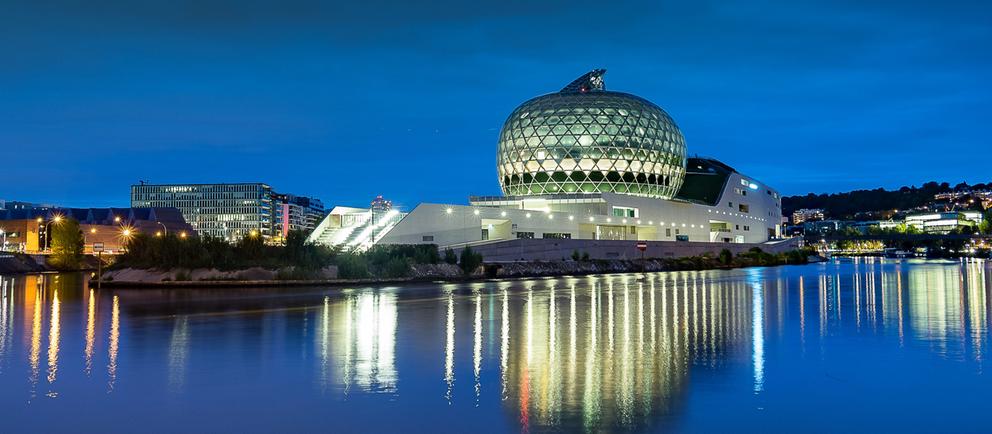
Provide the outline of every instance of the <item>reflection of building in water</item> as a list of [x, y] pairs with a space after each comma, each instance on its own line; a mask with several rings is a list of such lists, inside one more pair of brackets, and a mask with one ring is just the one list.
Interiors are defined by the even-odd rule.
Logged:
[[396, 294], [384, 292], [367, 291], [332, 300], [326, 297], [321, 310], [317, 336], [317, 347], [320, 352], [321, 386], [326, 387], [336, 382], [348, 393], [353, 386], [365, 392], [395, 392], [397, 377], [395, 365], [395, 346], [397, 310]]
[[188, 315], [177, 315], [173, 327], [170, 338], [169, 347], [169, 388], [174, 392], [181, 392], [185, 383], [186, 368], [190, 343], [189, 328], [189, 319]]
[[685, 389], [689, 364], [705, 364], [719, 359], [729, 351], [748, 351], [738, 346], [750, 339], [750, 292], [744, 283], [712, 285], [695, 273], [651, 275], [645, 280], [621, 278], [589, 278], [587, 289], [575, 289], [575, 285], [546, 288], [531, 288], [524, 297], [504, 298], [500, 322], [515, 338], [503, 343], [500, 356], [504, 367], [505, 405], [526, 429], [552, 427], [568, 430], [620, 427], [642, 429], [658, 420], [657, 416], [670, 412]]
[[[29, 275], [13, 277], [0, 277], [0, 372], [3, 372], [3, 364], [9, 361], [8, 356], [14, 349], [14, 331], [22, 335], [24, 346], [27, 350], [29, 399], [34, 399], [37, 395], [39, 384], [48, 390], [43, 394], [50, 397], [57, 397], [56, 385], [59, 375], [63, 336], [62, 329], [64, 300], [77, 294], [80, 290], [81, 280], [78, 276], [71, 274], [65, 275]], [[15, 324], [20, 317], [21, 325]]]
[[[969, 344], [976, 357], [982, 357], [981, 337], [987, 332], [988, 316], [988, 278], [984, 262], [962, 262], [961, 267], [937, 266], [921, 266], [911, 268], [908, 274], [909, 293], [908, 308], [912, 328], [920, 339], [926, 340], [939, 352], [945, 354], [960, 354], [968, 350], [964, 347]], [[975, 339], [964, 339], [969, 335]]]

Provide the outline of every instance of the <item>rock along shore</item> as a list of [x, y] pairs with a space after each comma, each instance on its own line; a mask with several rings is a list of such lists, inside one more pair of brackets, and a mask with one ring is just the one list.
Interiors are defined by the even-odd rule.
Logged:
[[395, 283], [433, 281], [461, 281], [485, 279], [547, 277], [558, 276], [602, 274], [736, 268], [729, 266], [709, 266], [699, 267], [675, 266], [669, 261], [661, 259], [642, 260], [544, 261], [491, 263], [485, 264], [469, 276], [465, 276], [455, 264], [412, 264], [408, 277], [399, 278], [342, 279], [338, 277], [337, 267], [327, 266], [311, 278], [294, 278], [292, 267], [288, 269], [272, 270], [257, 267], [240, 270], [222, 271], [214, 269], [174, 270], [149, 270], [126, 268], [105, 272], [102, 286], [109, 288], [177, 288], [213, 287], [245, 287], [314, 286]]

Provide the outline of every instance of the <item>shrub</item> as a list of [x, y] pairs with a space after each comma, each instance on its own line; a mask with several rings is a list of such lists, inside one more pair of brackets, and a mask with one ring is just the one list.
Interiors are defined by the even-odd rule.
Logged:
[[590, 257], [588, 252], [583, 252], [581, 258], [582, 261], [586, 262], [590, 260]]
[[406, 259], [397, 257], [398, 258], [393, 258], [386, 262], [385, 266], [383, 268], [381, 275], [386, 278], [397, 278], [408, 277], [410, 266]]
[[731, 265], [733, 260], [733, 256], [732, 252], [728, 249], [722, 249], [719, 254], [719, 259], [722, 264], [727, 265]]
[[369, 278], [368, 264], [364, 256], [352, 254], [345, 254], [338, 257], [337, 262], [339, 277], [346, 279], [354, 279]]
[[191, 273], [187, 270], [183, 269], [179, 269], [175, 274], [174, 279], [176, 281], [190, 281], [191, 279]]
[[579, 251], [577, 250], [573, 250], [571, 257], [573, 261], [579, 261], [581, 257]]
[[470, 247], [466, 246], [461, 253], [459, 265], [465, 275], [470, 275], [483, 263], [483, 259], [482, 255], [474, 252]]
[[448, 248], [446, 248], [444, 254], [444, 261], [445, 263], [453, 265], [458, 263], [458, 258], [452, 249]]
[[289, 267], [280, 268], [276, 273], [276, 280], [312, 280], [317, 278], [316, 270], [300, 267], [291, 266]]

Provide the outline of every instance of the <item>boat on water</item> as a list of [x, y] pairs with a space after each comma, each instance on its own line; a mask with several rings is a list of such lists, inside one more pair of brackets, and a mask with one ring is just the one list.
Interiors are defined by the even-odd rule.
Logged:
[[887, 258], [911, 258], [916, 256], [914, 252], [900, 249], [892, 248], [888, 248], [884, 250], [884, 256]]

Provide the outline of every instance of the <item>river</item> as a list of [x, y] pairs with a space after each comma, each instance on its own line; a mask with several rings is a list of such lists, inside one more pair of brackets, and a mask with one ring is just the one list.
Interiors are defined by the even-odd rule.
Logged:
[[653, 273], [348, 288], [164, 290], [95, 290], [74, 274], [0, 277], [0, 432], [140, 432], [547, 432], [896, 431], [973, 431], [986, 429], [992, 378], [984, 373], [992, 311], [992, 262], [868, 259], [807, 265], [715, 271]]

